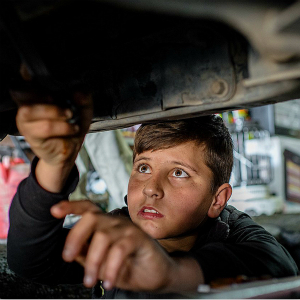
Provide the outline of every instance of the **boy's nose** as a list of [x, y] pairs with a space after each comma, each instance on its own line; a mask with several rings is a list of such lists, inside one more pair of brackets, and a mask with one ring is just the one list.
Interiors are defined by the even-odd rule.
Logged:
[[144, 195], [151, 198], [160, 199], [163, 197], [164, 193], [161, 182], [162, 181], [158, 178], [153, 178], [153, 177], [147, 181], [144, 187], [143, 192]]

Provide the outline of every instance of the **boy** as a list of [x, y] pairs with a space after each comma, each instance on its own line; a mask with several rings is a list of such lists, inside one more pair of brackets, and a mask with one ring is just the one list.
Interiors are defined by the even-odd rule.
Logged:
[[[137, 133], [134, 148], [134, 163], [128, 187], [127, 208], [114, 211], [109, 215], [101, 213], [97, 207], [88, 201], [71, 202], [63, 201], [74, 189], [78, 180], [78, 174], [74, 162], [88, 128], [92, 116], [89, 97], [76, 93], [75, 100], [81, 112], [79, 124], [70, 124], [67, 119], [72, 117], [71, 112], [51, 105], [37, 105], [20, 108], [17, 117], [17, 124], [20, 131], [26, 138], [39, 159], [33, 161], [31, 175], [21, 183], [11, 205], [10, 214], [11, 223], [8, 239], [8, 262], [12, 270], [21, 275], [43, 283], [74, 283], [83, 281], [86, 287], [94, 287], [95, 296], [101, 297], [101, 290], [97, 280], [102, 280], [105, 290], [104, 297], [138, 298], [153, 297], [173, 297], [184, 292], [196, 292], [198, 284], [210, 283], [220, 278], [236, 277], [240, 275], [255, 277], [266, 275], [274, 277], [292, 276], [298, 273], [296, 265], [285, 249], [269, 234], [246, 215], [226, 204], [231, 195], [229, 180], [233, 162], [231, 137], [221, 119], [216, 116], [208, 116], [179, 121], [142, 125]], [[70, 213], [83, 215], [80, 221], [69, 231], [62, 227], [64, 217]]]

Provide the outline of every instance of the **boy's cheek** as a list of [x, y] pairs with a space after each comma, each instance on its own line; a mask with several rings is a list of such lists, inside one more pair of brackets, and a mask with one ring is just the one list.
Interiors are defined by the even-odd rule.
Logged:
[[151, 175], [151, 174], [140, 173], [138, 172], [134, 172], [130, 175], [129, 184], [131, 184], [136, 185], [141, 182], [143, 182], [147, 180], [148, 180]]
[[141, 195], [141, 191], [138, 184], [135, 184], [129, 183], [128, 188], [127, 199], [127, 203], [128, 207], [129, 207], [136, 202], [137, 202], [140, 197], [138, 196]]
[[136, 177], [139, 177], [135, 175], [130, 177], [128, 187], [128, 197], [130, 193], [131, 194], [135, 194], [143, 191], [144, 185], [143, 181], [139, 178]]

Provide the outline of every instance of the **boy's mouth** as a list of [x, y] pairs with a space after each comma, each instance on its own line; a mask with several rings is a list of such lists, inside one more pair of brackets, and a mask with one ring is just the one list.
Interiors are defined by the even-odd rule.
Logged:
[[142, 217], [143, 218], [147, 219], [162, 218], [163, 216], [163, 215], [153, 208], [151, 207], [143, 207], [138, 213], [138, 215]]

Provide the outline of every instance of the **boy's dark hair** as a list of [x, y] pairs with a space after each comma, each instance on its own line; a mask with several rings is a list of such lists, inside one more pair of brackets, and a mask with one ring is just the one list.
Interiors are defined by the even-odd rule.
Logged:
[[213, 174], [212, 193], [216, 192], [221, 185], [229, 182], [233, 164], [233, 148], [232, 139], [230, 134], [221, 117], [213, 115], [199, 117], [181, 120], [159, 122], [155, 123], [142, 124], [136, 134], [133, 152], [133, 160], [136, 155], [149, 150], [156, 151], [154, 150], [165, 149], [180, 145], [180, 144], [191, 141], [195, 142], [198, 146], [204, 146], [205, 153], [204, 154], [205, 163], [211, 170]]

